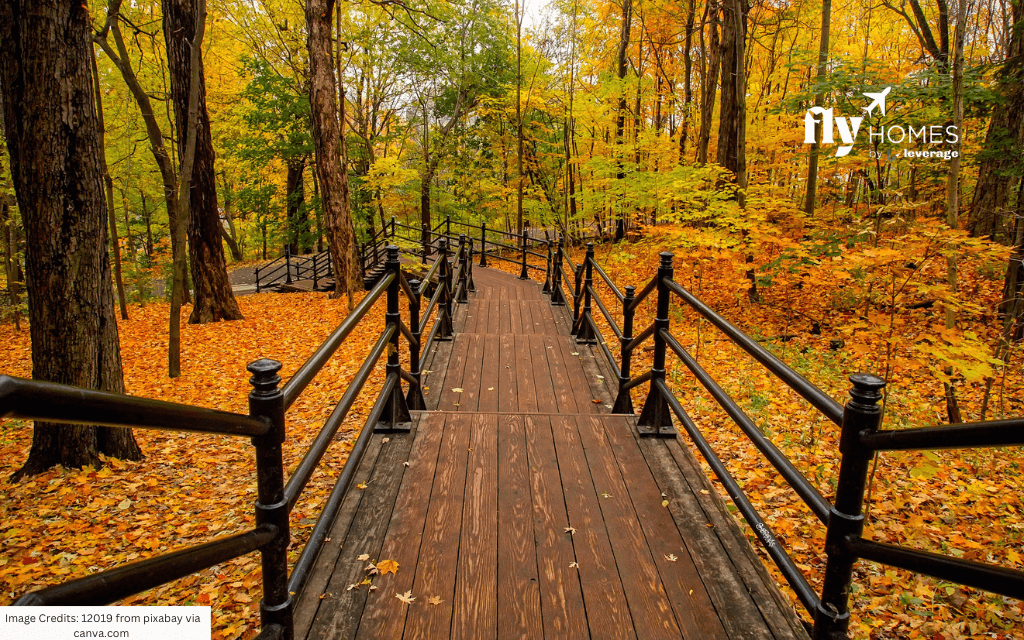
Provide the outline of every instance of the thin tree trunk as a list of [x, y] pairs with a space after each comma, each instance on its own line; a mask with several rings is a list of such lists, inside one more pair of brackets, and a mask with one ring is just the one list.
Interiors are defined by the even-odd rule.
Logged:
[[[813, 215], [815, 207], [818, 165], [820, 146], [819, 141], [822, 125], [819, 123], [815, 125], [814, 141], [811, 145], [809, 150], [808, 171], [804, 207], [804, 211], [809, 215]], [[817, 81], [822, 84], [826, 74], [829, 48], [831, 10], [831, 0], [822, 0], [822, 21], [817, 71]], [[814, 105], [820, 107], [824, 101], [824, 92], [820, 90], [815, 95]]]
[[687, 13], [684, 44], [684, 106], [680, 125], [679, 146], [679, 165], [685, 164], [685, 151], [689, 133], [689, 127], [692, 110], [692, 62], [691, 55], [695, 16], [695, 0], [689, 0], [687, 7]]
[[304, 204], [305, 198], [302, 179], [305, 166], [305, 158], [294, 159], [287, 162], [286, 189], [286, 215], [288, 226], [289, 240], [288, 245], [293, 255], [299, 255], [304, 247], [302, 239], [309, 232], [308, 225], [308, 214], [305, 210]]
[[746, 23], [745, 0], [725, 0], [722, 13], [721, 66], [721, 81], [722, 89], [717, 158], [718, 163], [735, 174], [741, 207], [745, 203], [746, 175], [745, 150], [745, 45]]
[[16, 331], [21, 332], [20, 293], [21, 276], [18, 254], [17, 232], [18, 224], [11, 214], [9, 196], [4, 195], [0, 204], [0, 241], [4, 248], [4, 263], [9, 299], [14, 310], [13, 317]]
[[[26, 271], [34, 379], [123, 393], [124, 389], [108, 250], [108, 214], [104, 194], [100, 139], [91, 66], [91, 35], [88, 12], [78, 5], [50, 0], [9, 0], [0, 4], [0, 89], [12, 177], [26, 232]], [[135, 460], [143, 457], [130, 430], [36, 422], [28, 461], [11, 479], [40, 472], [58, 464], [68, 467], [101, 466], [100, 454]]]
[[701, 120], [697, 151], [697, 162], [702, 165], [707, 163], [710, 138], [720, 64], [720, 46], [718, 20], [719, 8], [718, 0], [708, 0], [707, 9], [707, 21], [710, 37], [707, 47], [702, 47], [702, 62], [707, 57], [708, 61], [706, 68], [702, 70]]
[[[632, 18], [632, 0], [622, 0], [620, 35], [616, 57], [616, 76], [619, 81], [619, 94], [615, 126], [615, 133], [617, 180], [621, 183], [625, 178], [623, 163], [624, 131], [627, 106], [624, 84], [627, 66], [627, 54], [630, 38]], [[624, 211], [618, 211], [614, 239], [621, 240], [625, 235], [625, 228]]]

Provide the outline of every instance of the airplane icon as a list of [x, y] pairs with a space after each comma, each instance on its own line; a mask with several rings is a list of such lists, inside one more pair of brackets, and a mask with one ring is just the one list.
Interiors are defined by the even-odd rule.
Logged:
[[863, 93], [863, 95], [874, 100], [866, 107], [862, 107], [862, 110], [868, 111], [868, 116], [871, 116], [873, 110], [876, 106], [880, 106], [882, 115], [886, 115], [886, 96], [890, 91], [892, 87], [886, 87], [882, 92], [874, 93]]

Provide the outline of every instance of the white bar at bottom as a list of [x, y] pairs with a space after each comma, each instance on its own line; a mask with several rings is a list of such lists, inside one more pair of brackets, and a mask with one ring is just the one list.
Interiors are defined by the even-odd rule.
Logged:
[[47, 606], [11, 607], [0, 607], [0, 640], [66, 640], [115, 638], [133, 640], [211, 640], [211, 606]]

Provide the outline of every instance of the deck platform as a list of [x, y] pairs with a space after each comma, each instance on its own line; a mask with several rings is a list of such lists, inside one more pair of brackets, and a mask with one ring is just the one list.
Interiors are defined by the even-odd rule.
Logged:
[[[682, 440], [640, 439], [632, 416], [610, 415], [609, 373], [588, 347], [577, 346], [568, 334], [570, 319], [563, 308], [552, 307], [538, 285], [491, 269], [475, 269], [476, 291], [456, 316], [457, 335], [427, 359], [425, 382], [428, 411], [415, 412], [412, 433], [374, 435], [356, 477], [367, 488], [350, 492], [305, 591], [296, 597], [296, 638], [325, 639], [569, 639], [597, 638], [676, 639], [802, 639], [808, 637]], [[395, 560], [399, 570], [362, 583], [367, 576], [364, 554], [374, 561]], [[410, 605], [395, 597], [408, 592], [415, 598]]]

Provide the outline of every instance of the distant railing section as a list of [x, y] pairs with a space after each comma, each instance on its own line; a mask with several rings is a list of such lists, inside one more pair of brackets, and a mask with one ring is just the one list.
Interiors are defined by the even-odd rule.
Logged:
[[[410, 430], [411, 410], [424, 409], [420, 364], [421, 357], [435, 341], [450, 339], [454, 333], [453, 302], [466, 294], [472, 265], [465, 243], [450, 255], [445, 240], [438, 245], [440, 254], [424, 281], [435, 278], [435, 293], [421, 315], [421, 280], [407, 280], [400, 268], [398, 246], [386, 246], [385, 275], [281, 388], [280, 363], [269, 359], [256, 360], [246, 367], [252, 375], [247, 415], [0, 375], [0, 418], [221, 434], [251, 438], [256, 454], [257, 497], [253, 529], [28, 593], [18, 598], [14, 605], [104, 605], [257, 550], [262, 554], [263, 599], [260, 604], [262, 638], [293, 638], [292, 595], [302, 590], [374, 432]], [[382, 297], [386, 305], [383, 330], [344, 393], [287, 482], [282, 456], [288, 410]], [[290, 573], [287, 562], [290, 514], [378, 362], [387, 352], [384, 383], [314, 527]], [[402, 368], [399, 356], [400, 337], [404, 337], [408, 348], [408, 369]], [[409, 324], [400, 315], [400, 296], [407, 300]], [[426, 341], [421, 338], [432, 317], [435, 321]], [[408, 387], [403, 395], [402, 380]]]
[[[850, 399], [844, 407], [718, 314], [673, 279], [672, 253], [662, 253], [658, 273], [637, 293], [632, 285], [621, 290], [595, 260], [593, 244], [589, 242], [582, 265], [575, 265], [556, 243], [552, 271], [552, 302], [559, 305], [568, 299], [561, 287], [565, 285], [573, 302], [573, 332], [578, 342], [596, 345], [618, 376], [618, 390], [612, 413], [634, 414], [629, 390], [648, 383], [648, 393], [636, 425], [641, 436], [676, 437], [673, 414], [718, 478], [766, 551], [813, 619], [813, 640], [836, 640], [847, 637], [849, 622], [849, 596], [855, 560], [865, 559], [1024, 600], [1024, 572], [988, 564], [863, 539], [863, 504], [869, 465], [876, 451], [1024, 446], [1024, 418], [904, 430], [880, 430], [883, 380], [870, 374], [851, 374]], [[840, 468], [834, 503], [830, 502], [760, 430], [745, 412], [669, 331], [669, 308], [673, 296], [690, 306], [764, 367], [773, 376], [793, 390], [839, 428]], [[696, 425], [666, 382], [666, 353], [672, 351], [826, 527], [824, 550], [827, 558], [820, 598]], [[648, 339], [653, 339], [653, 363], [651, 369], [632, 378], [631, 361], [633, 352]], [[633, 319], [638, 306], [651, 294], [656, 293], [656, 315], [651, 325], [634, 334]], [[617, 361], [592, 315], [596, 307], [619, 344]], [[617, 318], [600, 296], [594, 274], [616, 300]], [[575, 276], [569, 281], [563, 265]]]
[[314, 289], [319, 288], [321, 280], [333, 277], [333, 268], [329, 250], [314, 254], [304, 256], [291, 254], [290, 248], [286, 246], [284, 255], [268, 263], [255, 268], [254, 273], [256, 281], [257, 294], [272, 286], [283, 284], [290, 285], [297, 281], [312, 280]]

